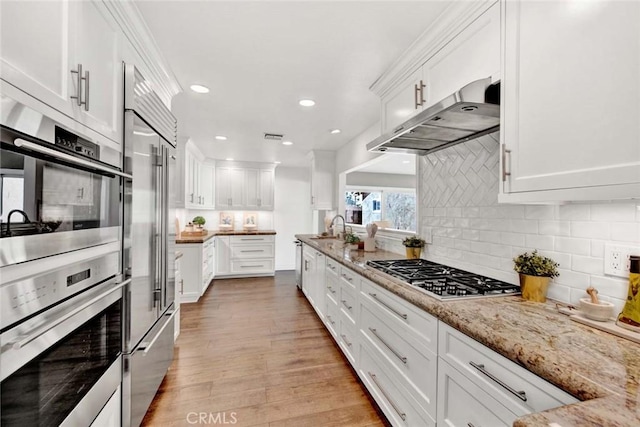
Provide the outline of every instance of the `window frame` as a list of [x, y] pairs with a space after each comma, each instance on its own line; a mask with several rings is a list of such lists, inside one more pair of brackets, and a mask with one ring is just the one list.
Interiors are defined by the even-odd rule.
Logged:
[[[393, 187], [368, 186], [352, 185], [346, 185], [344, 191], [345, 192], [367, 192], [371, 193], [378, 192], [381, 194], [381, 207], [380, 205], [381, 218], [384, 218], [386, 194], [391, 193], [406, 193], [414, 195], [416, 202], [415, 206], [416, 224], [416, 230], [404, 230], [393, 228], [386, 228], [385, 230], [392, 232], [407, 233], [412, 235], [417, 233], [418, 223], [418, 207], [417, 188]], [[352, 227], [362, 227], [364, 230], [365, 224], [350, 223], [348, 221], [345, 225]], [[346, 195], [342, 194], [342, 198], [344, 199]], [[347, 206], [345, 202], [345, 211]]]

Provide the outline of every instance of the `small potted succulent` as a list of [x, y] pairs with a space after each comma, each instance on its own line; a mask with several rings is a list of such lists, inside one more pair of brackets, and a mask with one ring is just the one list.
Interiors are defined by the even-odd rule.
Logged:
[[513, 259], [514, 263], [514, 269], [519, 275], [522, 297], [527, 300], [542, 302], [546, 301], [547, 288], [549, 283], [552, 278], [559, 276], [558, 268], [559, 264], [547, 257], [538, 254], [537, 249], [530, 253], [526, 252]]
[[193, 218], [192, 223], [196, 225], [196, 227], [198, 230], [202, 230], [204, 229], [204, 225], [206, 222], [205, 218], [201, 216], [197, 216]]
[[425, 246], [426, 242], [425, 240], [421, 238], [416, 235], [410, 236], [403, 239], [402, 243], [406, 249], [406, 255], [408, 259], [416, 259], [420, 258], [422, 248]]

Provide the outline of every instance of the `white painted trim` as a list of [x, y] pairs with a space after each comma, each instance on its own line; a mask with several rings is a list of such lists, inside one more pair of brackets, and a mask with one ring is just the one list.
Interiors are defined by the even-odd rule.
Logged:
[[170, 108], [172, 98], [183, 90], [165, 58], [164, 58], [138, 8], [133, 1], [109, 1], [101, 0], [105, 7], [111, 14], [144, 63], [135, 65], [150, 74], [145, 76], [154, 82], [154, 89], [165, 104]]
[[434, 23], [423, 32], [375, 82], [370, 86], [370, 90], [383, 99], [391, 91], [410, 76], [413, 72], [439, 51], [457, 35], [499, 0], [475, 0], [473, 1], [455, 1], [436, 19]]

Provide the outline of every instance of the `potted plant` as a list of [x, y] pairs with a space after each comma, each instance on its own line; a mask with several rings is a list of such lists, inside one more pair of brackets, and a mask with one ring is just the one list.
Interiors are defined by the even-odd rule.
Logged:
[[408, 259], [416, 259], [420, 258], [421, 250], [425, 246], [426, 242], [425, 240], [421, 238], [416, 235], [410, 236], [403, 239], [402, 243], [406, 249], [406, 255]]
[[345, 236], [344, 240], [346, 244], [349, 244], [351, 249], [357, 250], [360, 242], [360, 239], [358, 235], [354, 233], [346, 233]]
[[538, 254], [537, 249], [530, 253], [526, 252], [513, 259], [514, 263], [514, 270], [519, 274], [522, 297], [527, 300], [542, 302], [546, 301], [547, 288], [549, 283], [552, 278], [559, 276], [558, 270], [559, 264], [547, 257]]
[[197, 216], [193, 218], [192, 222], [196, 225], [199, 230], [203, 229], [206, 222], [205, 218], [201, 216]]

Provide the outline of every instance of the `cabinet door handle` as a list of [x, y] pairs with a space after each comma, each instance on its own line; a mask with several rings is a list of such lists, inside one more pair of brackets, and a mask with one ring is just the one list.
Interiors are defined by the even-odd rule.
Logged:
[[77, 89], [76, 96], [72, 96], [69, 98], [74, 99], [76, 100], [77, 107], [78, 106], [82, 106], [82, 79], [83, 81], [82, 72], [83, 72], [82, 68], [82, 64], [78, 64], [77, 66], [77, 70], [71, 70], [71, 73], [77, 75], [76, 78]]
[[332, 320], [331, 316], [328, 315], [326, 316], [329, 321], [332, 325], [335, 325], [335, 321]]
[[408, 363], [407, 362], [407, 358], [403, 356], [392, 347], [378, 334], [376, 329], [370, 327], [368, 328], [375, 337], [386, 347], [404, 364]]
[[242, 265], [241, 268], [258, 268], [263, 267], [263, 265]]
[[401, 313], [377, 297], [377, 294], [373, 293], [369, 293], [369, 295], [373, 298], [379, 303], [385, 307], [393, 313], [405, 320], [407, 319], [407, 314], [405, 314]]
[[377, 378], [375, 374], [368, 372], [368, 374], [385, 398], [404, 422], [406, 419], [406, 414], [400, 410], [394, 402], [385, 391], [378, 382], [376, 378]]
[[308, 260], [305, 260], [304, 263], [304, 267], [305, 271], [308, 271]]
[[353, 309], [352, 308], [352, 306], [348, 305], [347, 301], [345, 300], [341, 300], [342, 304], [349, 310]]
[[89, 104], [90, 84], [90, 80], [89, 71], [87, 71], [86, 70], [84, 79], [85, 81], [85, 96], [84, 105], [85, 111], [89, 111]]
[[511, 175], [511, 170], [507, 171], [507, 155], [509, 155], [510, 160], [510, 156], [511, 150], [507, 149], [505, 144], [502, 144], [501, 149], [502, 153], [502, 180], [504, 183], [507, 179], [507, 177]]
[[191, 193], [190, 196], [190, 202], [193, 203], [194, 201], [194, 193]]
[[418, 101], [418, 85], [416, 84], [414, 84], [414, 109], [418, 109], [418, 108], [420, 105]]
[[477, 364], [470, 360], [469, 364], [480, 372], [511, 393], [523, 401], [527, 402], [527, 399], [525, 391], [518, 391], [511, 387], [495, 376], [486, 370], [484, 364]]
[[353, 344], [349, 342], [346, 336], [347, 335], [341, 334], [341, 336], [343, 340], [348, 347], [351, 347], [352, 345]]
[[180, 293], [183, 294], [184, 292], [183, 293], [184, 285], [184, 281], [182, 278], [180, 282], [181, 286], [180, 289]]
[[423, 80], [421, 78], [420, 83], [420, 84], [418, 89], [420, 94], [419, 101], [419, 106], [424, 106], [425, 101], [426, 102], [424, 98], [424, 90], [426, 87], [427, 86], [423, 84]]

